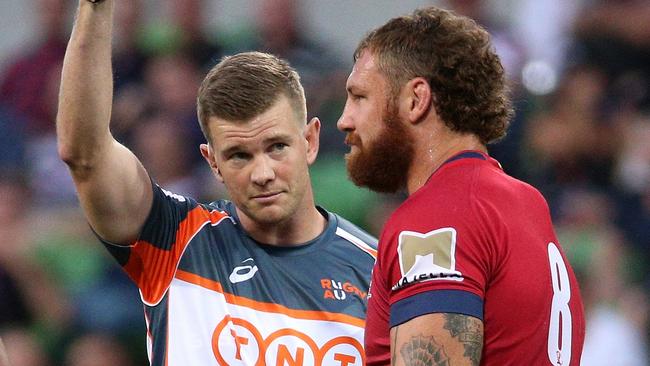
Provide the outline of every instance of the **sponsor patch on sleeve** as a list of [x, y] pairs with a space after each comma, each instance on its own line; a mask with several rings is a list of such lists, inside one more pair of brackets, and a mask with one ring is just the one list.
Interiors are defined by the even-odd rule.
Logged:
[[393, 291], [415, 283], [433, 280], [446, 280], [463, 281], [463, 274], [455, 269], [456, 232], [455, 228], [441, 228], [424, 234], [412, 231], [404, 231], [399, 234], [399, 241], [397, 249], [402, 278], [392, 287]]

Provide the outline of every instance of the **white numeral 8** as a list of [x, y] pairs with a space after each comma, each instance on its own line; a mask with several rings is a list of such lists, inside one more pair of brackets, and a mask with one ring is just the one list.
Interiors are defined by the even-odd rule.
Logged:
[[551, 242], [548, 246], [548, 253], [552, 280], [553, 294], [550, 316], [548, 342], [548, 356], [552, 365], [560, 366], [569, 364], [571, 358], [572, 324], [569, 302], [571, 297], [571, 289], [567, 269], [561, 254], [559, 250], [555, 244]]

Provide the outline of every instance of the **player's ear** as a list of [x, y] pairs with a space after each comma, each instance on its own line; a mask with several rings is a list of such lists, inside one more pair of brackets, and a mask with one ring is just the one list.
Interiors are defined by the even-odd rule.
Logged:
[[421, 77], [417, 77], [411, 80], [403, 87], [402, 94], [404, 101], [403, 105], [405, 108], [406, 116], [410, 123], [416, 124], [423, 120], [429, 112], [431, 108], [432, 98], [433, 97], [431, 88], [427, 80]]
[[214, 152], [209, 143], [207, 144], [200, 144], [200, 150], [202, 155], [219, 181], [223, 182], [223, 178], [221, 174], [215, 159]]
[[307, 155], [307, 161], [310, 166], [316, 159], [319, 149], [319, 143], [321, 123], [317, 117], [313, 117], [309, 122], [304, 129], [304, 136], [307, 147], [306, 151]]

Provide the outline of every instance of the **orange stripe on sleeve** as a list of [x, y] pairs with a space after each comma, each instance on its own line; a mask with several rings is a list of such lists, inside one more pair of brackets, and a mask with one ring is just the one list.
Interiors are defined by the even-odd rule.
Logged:
[[189, 211], [186, 218], [180, 222], [176, 232], [176, 239], [169, 250], [161, 249], [146, 241], [140, 240], [133, 245], [129, 259], [124, 268], [128, 274], [141, 291], [143, 302], [149, 305], [154, 305], [160, 301], [170, 284], [182, 255], [188, 244], [204, 225], [209, 223], [215, 225], [224, 219], [228, 217], [225, 213], [217, 211], [208, 211], [200, 205]]

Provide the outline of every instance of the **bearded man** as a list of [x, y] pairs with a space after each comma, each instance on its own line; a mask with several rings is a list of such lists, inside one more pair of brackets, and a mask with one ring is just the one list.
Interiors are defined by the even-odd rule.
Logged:
[[576, 278], [563, 253], [553, 229], [547, 204], [537, 189], [506, 174], [497, 161], [488, 156], [487, 144], [504, 136], [512, 114], [502, 65], [490, 45], [489, 34], [472, 20], [432, 6], [389, 21], [365, 36], [354, 54], [355, 64], [347, 82], [347, 101], [337, 127], [347, 133], [346, 142], [352, 149], [346, 157], [349, 175], [355, 184], [382, 192], [408, 191], [409, 196], [390, 217], [380, 237], [379, 254], [373, 272], [365, 337], [367, 365], [579, 365], [585, 330], [583, 307]]

